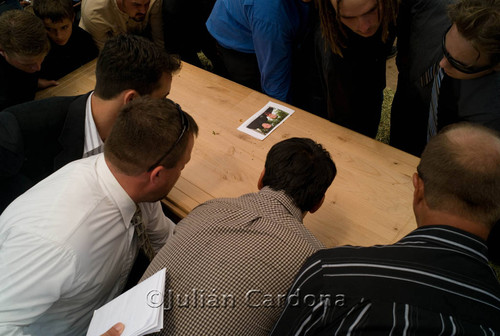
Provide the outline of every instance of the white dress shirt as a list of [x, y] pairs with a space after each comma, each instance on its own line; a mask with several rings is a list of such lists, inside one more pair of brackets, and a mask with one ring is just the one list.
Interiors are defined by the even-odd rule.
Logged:
[[[122, 290], [138, 250], [134, 229], [129, 223], [137, 207], [113, 176], [106, 164], [103, 153], [70, 163], [39, 183], [12, 203], [0, 217], [0, 335], [84, 335], [88, 327], [93, 311], [117, 296]], [[164, 216], [159, 202], [140, 204], [144, 221], [153, 247], [158, 251], [173, 231], [174, 224]]]
[[83, 158], [93, 155], [98, 154], [103, 152], [103, 147], [104, 143], [101, 138], [97, 129], [97, 127], [93, 118], [91, 101], [92, 102], [93, 91], [87, 98], [85, 116], [85, 134], [83, 154]]

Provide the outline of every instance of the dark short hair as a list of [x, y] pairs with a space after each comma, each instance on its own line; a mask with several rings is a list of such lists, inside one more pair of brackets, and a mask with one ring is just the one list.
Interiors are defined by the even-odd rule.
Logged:
[[267, 155], [264, 175], [262, 180], [263, 186], [268, 186], [274, 190], [282, 190], [293, 199], [297, 207], [303, 211], [309, 211], [320, 202], [329, 186], [330, 186], [336, 175], [336, 167], [328, 152], [319, 144], [308, 138], [291, 138], [275, 144], [270, 150]]
[[160, 80], [164, 73], [172, 75], [180, 69], [181, 63], [179, 58], [168, 54], [162, 49], [158, 47], [152, 42], [143, 37], [124, 34], [108, 39], [99, 55], [96, 67], [96, 79], [95, 94], [104, 99], [111, 99], [115, 97], [125, 90], [131, 89], [136, 91], [141, 95], [149, 95], [161, 85]]
[[104, 152], [107, 159], [122, 172], [129, 175], [134, 175], [146, 171], [153, 165], [171, 148], [175, 145], [174, 149], [159, 163], [166, 168], [173, 168], [181, 158], [187, 147], [189, 134], [196, 136], [198, 132], [198, 126], [192, 117], [184, 112], [187, 119], [188, 128], [178, 143], [175, 144], [182, 131], [182, 121], [176, 104], [168, 99], [154, 99], [148, 96], [141, 96], [124, 105], [118, 116], [110, 134], [105, 143]]
[[429, 141], [422, 155], [417, 170], [420, 177], [424, 183], [424, 196], [429, 208], [449, 212], [471, 220], [492, 226], [500, 217], [500, 138], [497, 133], [483, 126], [465, 123], [460, 123], [449, 126]]
[[21, 10], [10, 10], [0, 14], [0, 49], [9, 54], [15, 53], [20, 56], [37, 56], [47, 54], [50, 48], [50, 43], [43, 22], [33, 14], [27, 11]]
[[476, 50], [480, 53], [485, 53], [490, 59], [491, 65], [495, 66], [500, 63], [500, 0], [461, 0], [449, 6], [449, 14], [452, 22], [456, 25], [457, 29], [462, 36], [471, 43]]
[[49, 19], [53, 22], [60, 22], [64, 19], [74, 20], [75, 14], [72, 0], [34, 0], [32, 4], [33, 4], [33, 10], [36, 15], [43, 20], [45, 19]]

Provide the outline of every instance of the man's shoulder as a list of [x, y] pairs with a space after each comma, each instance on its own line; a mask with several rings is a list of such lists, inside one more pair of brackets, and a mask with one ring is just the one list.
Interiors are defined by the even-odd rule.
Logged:
[[460, 121], [467, 121], [481, 124], [500, 131], [500, 72], [494, 72], [494, 73], [478, 78], [470, 80], [464, 80], [450, 79], [459, 84], [458, 117]]
[[71, 111], [79, 113], [84, 117], [86, 104], [87, 95], [81, 95], [83, 96], [60, 97], [51, 97], [46, 99], [38, 100], [12, 106], [4, 110], [0, 113], [10, 113], [16, 118], [21, 130], [32, 130], [49, 127], [52, 125], [59, 125], [65, 121], [68, 114]]
[[[255, 193], [248, 193], [237, 197], [229, 198], [217, 198], [204, 202], [194, 209], [201, 213], [213, 213], [214, 215], [218, 215], [222, 213], [229, 213], [229, 212], [245, 214], [246, 213], [260, 214], [262, 218], [272, 218], [275, 212], [270, 213], [265, 209], [272, 209], [279, 206], [279, 202], [273, 202], [275, 199], [257, 192]], [[277, 208], [276, 212], [281, 212]], [[272, 191], [269, 195], [273, 195]]]
[[93, 35], [93, 30], [89, 31], [89, 27], [90, 28], [102, 27], [103, 25], [112, 27], [115, 24], [114, 19], [118, 16], [120, 16], [121, 11], [119, 10], [115, 0], [94, 0], [90, 1], [88, 0], [83, 2], [81, 10], [81, 18], [79, 26]]
[[400, 259], [400, 253], [396, 247], [396, 245], [376, 245], [367, 247], [347, 245], [323, 249], [319, 250], [308, 259], [308, 263], [320, 266], [326, 264], [333, 263], [341, 263], [350, 262], [354, 260], [368, 264], [386, 260], [389, 256], [393, 255], [395, 259]]
[[308, 255], [324, 247], [305, 227], [301, 219], [301, 212], [288, 204], [283, 192], [268, 189], [263, 192], [251, 193], [234, 198], [219, 198], [208, 201], [198, 206], [181, 222], [176, 231], [184, 236], [201, 235], [228, 237], [238, 237], [240, 244], [251, 248], [257, 246], [262, 250], [281, 251], [283, 255], [292, 253]]
[[[6, 221], [17, 222], [33, 222], [28, 232], [44, 232], [55, 228], [61, 230], [62, 226], [69, 228], [70, 224], [84, 220], [91, 211], [104, 197], [97, 181], [97, 175], [94, 162], [97, 157], [92, 157], [71, 162], [41, 181], [14, 201], [4, 213]], [[22, 208], [28, 211], [16, 211]], [[50, 214], [46, 211], [50, 208]]]
[[[86, 47], [96, 48], [96, 47], [93, 41], [92, 36], [91, 34], [79, 26], [77, 25], [73, 25], [73, 30], [72, 34], [70, 38], [70, 42], [74, 43], [78, 43], [81, 49], [85, 50]], [[80, 44], [84, 44], [83, 46]]]
[[285, 27], [291, 28], [291, 26], [296, 25], [295, 19], [298, 19], [301, 11], [305, 11], [307, 4], [298, 3], [280, 0], [272, 0], [268, 1], [254, 1], [252, 6], [248, 9], [252, 12], [252, 16], [254, 20], [258, 20], [274, 27], [279, 27], [283, 29]]
[[12, 106], [2, 111], [3, 112], [9, 112], [15, 115], [24, 111], [28, 111], [37, 112], [46, 110], [49, 111], [58, 110], [62, 108], [66, 108], [74, 102], [80, 99], [85, 105], [87, 94], [83, 95], [75, 96], [63, 96], [51, 97], [39, 100], [36, 100]]
[[113, 6], [113, 2], [117, 3], [116, 2], [116, 0], [87, 0], [82, 3], [82, 15], [84, 12], [89, 13], [93, 13], [105, 11], [108, 11], [117, 6]]

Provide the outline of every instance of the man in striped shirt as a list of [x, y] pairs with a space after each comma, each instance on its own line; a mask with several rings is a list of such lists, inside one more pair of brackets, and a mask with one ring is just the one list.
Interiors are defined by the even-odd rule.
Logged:
[[346, 246], [319, 251], [307, 260], [294, 281], [286, 299], [286, 307], [271, 335], [407, 335], [495, 335], [500, 333], [500, 285], [488, 262], [485, 242], [493, 224], [500, 216], [500, 138], [496, 133], [480, 126], [458, 123], [430, 140], [413, 177], [414, 191], [413, 206], [418, 228], [394, 245], [365, 247]]

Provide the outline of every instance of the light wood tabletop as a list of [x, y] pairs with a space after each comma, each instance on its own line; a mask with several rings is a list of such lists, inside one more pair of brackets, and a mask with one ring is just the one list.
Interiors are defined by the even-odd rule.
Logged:
[[[257, 181], [264, 166], [266, 154], [273, 144], [289, 137], [308, 137], [320, 143], [330, 152], [338, 170], [337, 176], [327, 193], [324, 205], [315, 213], [306, 215], [305, 225], [328, 247], [347, 244], [358, 245], [389, 244], [398, 240], [416, 227], [412, 209], [413, 188], [411, 178], [416, 169], [418, 158], [379, 142], [339, 126], [321, 118], [183, 62], [182, 70], [173, 78], [172, 89], [169, 98], [180, 104], [184, 110], [192, 115], [199, 125], [200, 132], [195, 144], [190, 162], [183, 171], [181, 177], [165, 201], [174, 212], [182, 217], [199, 204], [212, 198], [225, 197], [236, 197], [246, 193], [257, 191]], [[263, 107], [269, 100], [293, 108], [296, 112], [263, 141], [258, 140], [237, 130], [238, 126]], [[37, 99], [53, 96], [63, 96], [83, 94], [93, 89], [95, 82], [95, 60], [60, 80], [60, 85], [38, 92]]]

